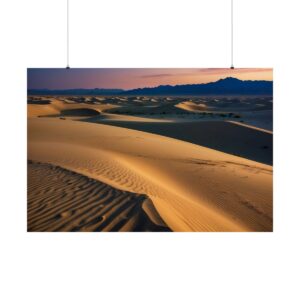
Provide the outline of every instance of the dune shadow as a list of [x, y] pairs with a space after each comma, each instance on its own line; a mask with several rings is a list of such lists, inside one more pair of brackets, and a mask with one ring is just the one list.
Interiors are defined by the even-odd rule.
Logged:
[[271, 165], [273, 164], [273, 134], [250, 128], [229, 122], [217, 121], [181, 122], [182, 123], [171, 122], [173, 123], [161, 122], [150, 123], [144, 122], [108, 121], [106, 121], [105, 124], [115, 126], [138, 130], [156, 134], [181, 140], [220, 151], [255, 161]]

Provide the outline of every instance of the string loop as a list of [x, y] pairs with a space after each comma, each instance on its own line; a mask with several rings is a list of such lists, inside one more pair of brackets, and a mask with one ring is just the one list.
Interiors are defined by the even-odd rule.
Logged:
[[234, 33], [233, 31], [234, 27], [233, 10], [233, 0], [231, 0], [231, 65], [230, 69], [234, 69], [234, 65], [233, 56], [234, 52], [233, 48], [234, 42]]
[[66, 32], [67, 36], [67, 54], [66, 52], [67, 64], [66, 69], [70, 69], [69, 62], [69, 30], [70, 32], [69, 27], [69, 0], [67, 0], [67, 34]]

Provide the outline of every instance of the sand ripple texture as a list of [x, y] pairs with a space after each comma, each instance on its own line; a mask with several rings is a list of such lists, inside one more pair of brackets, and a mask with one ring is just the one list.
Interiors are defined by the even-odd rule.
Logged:
[[63, 168], [48, 164], [29, 161], [28, 166], [28, 231], [136, 231], [171, 231], [159, 217], [149, 198], [145, 195], [131, 193], [116, 189], [106, 184]]

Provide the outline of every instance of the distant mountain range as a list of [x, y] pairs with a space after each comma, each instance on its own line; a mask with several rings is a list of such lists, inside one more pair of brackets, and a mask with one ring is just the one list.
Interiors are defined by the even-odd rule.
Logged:
[[223, 79], [221, 79], [215, 82], [200, 84], [176, 85], [177, 86], [164, 85], [152, 88], [148, 88], [136, 89], [127, 91], [127, 95], [216, 95], [243, 94], [241, 95], [248, 94], [254, 95], [259, 94], [264, 95], [268, 95], [273, 93], [273, 81], [251, 81], [249, 80], [245, 81], [230, 77]]
[[173, 86], [169, 85], [164, 85], [148, 88], [148, 87], [129, 90], [115, 89], [80, 89], [58, 90], [36, 89], [28, 90], [28, 95], [125, 95], [145, 95], [149, 96], [162, 95], [168, 96], [185, 95], [228, 95], [273, 95], [273, 81], [267, 81], [259, 80], [255, 81], [249, 80], [241, 80], [231, 77], [227, 77], [227, 78], [219, 80], [215, 82], [200, 84], [195, 84], [177, 85]]

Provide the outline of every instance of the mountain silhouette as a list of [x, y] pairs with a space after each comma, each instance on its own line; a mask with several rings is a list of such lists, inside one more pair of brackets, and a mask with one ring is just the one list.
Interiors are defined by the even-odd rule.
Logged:
[[202, 84], [192, 84], [171, 86], [169, 85], [162, 85], [157, 87], [149, 88], [143, 88], [123, 92], [130, 95], [230, 95], [234, 94], [239, 95], [271, 95], [273, 92], [273, 81], [261, 81], [263, 80], [256, 81], [248, 80], [244, 81], [236, 78], [231, 77], [227, 77], [227, 78], [219, 80], [215, 82], [206, 83]]
[[115, 89], [102, 89], [98, 88], [92, 89], [77, 89], [59, 90], [37, 89], [28, 89], [28, 95], [125, 95], [146, 95], [150, 96], [161, 95], [169, 96], [184, 95], [247, 95], [273, 95], [273, 81], [255, 80], [242, 80], [232, 77], [228, 77], [214, 82], [199, 84], [193, 84], [177, 85], [173, 86], [169, 85], [162, 85], [155, 87], [148, 87], [129, 90]]

